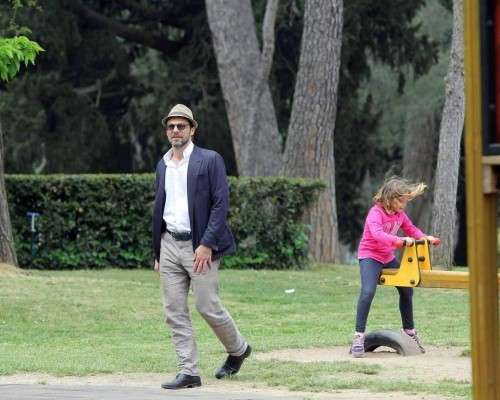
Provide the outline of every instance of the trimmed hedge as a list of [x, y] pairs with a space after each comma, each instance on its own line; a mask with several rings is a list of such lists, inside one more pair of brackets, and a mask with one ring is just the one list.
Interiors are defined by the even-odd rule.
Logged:
[[[123, 268], [151, 268], [153, 261], [150, 225], [153, 201], [153, 174], [114, 175], [6, 175], [6, 184], [10, 210], [19, 262], [24, 268], [61, 269], [118, 267]], [[306, 265], [308, 248], [306, 230], [302, 220], [304, 211], [317, 197], [324, 184], [320, 181], [280, 178], [239, 178], [229, 177], [230, 193], [230, 209], [229, 222], [237, 243], [237, 253], [223, 258], [224, 268], [271, 268], [275, 269], [302, 268]], [[36, 256], [31, 256], [31, 236], [28, 212], [37, 212], [41, 214], [36, 223], [39, 234]]]

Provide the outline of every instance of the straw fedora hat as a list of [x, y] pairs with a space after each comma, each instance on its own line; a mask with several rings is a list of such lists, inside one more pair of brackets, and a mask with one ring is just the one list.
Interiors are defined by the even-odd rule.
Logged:
[[189, 120], [196, 129], [199, 125], [193, 117], [193, 114], [190, 108], [182, 104], [176, 104], [170, 111], [167, 116], [163, 118], [161, 122], [164, 127], [166, 127], [168, 119], [175, 117], [181, 117]]

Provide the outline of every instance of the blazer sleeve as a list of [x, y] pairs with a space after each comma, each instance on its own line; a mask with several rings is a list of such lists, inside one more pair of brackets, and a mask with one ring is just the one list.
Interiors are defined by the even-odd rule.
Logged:
[[217, 238], [222, 235], [226, 226], [226, 220], [229, 208], [229, 192], [224, 161], [217, 152], [210, 160], [208, 167], [210, 186], [211, 207], [209, 211], [209, 217], [207, 226], [201, 239], [200, 243], [213, 249], [218, 251], [217, 242]]
[[161, 211], [160, 213], [161, 206], [159, 203], [159, 195], [158, 191], [160, 186], [161, 172], [162, 162], [160, 161], [157, 165], [156, 169], [154, 187], [154, 201], [153, 206], [152, 225], [153, 247], [154, 256], [156, 261], [159, 261], [160, 253], [161, 222], [162, 216]]
[[158, 190], [159, 182], [159, 163], [156, 168], [155, 176], [154, 189], [155, 197]]

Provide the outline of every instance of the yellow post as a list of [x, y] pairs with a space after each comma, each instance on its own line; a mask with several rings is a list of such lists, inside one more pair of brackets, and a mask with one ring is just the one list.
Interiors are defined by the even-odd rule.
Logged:
[[497, 199], [495, 194], [487, 194], [483, 193], [482, 136], [481, 104], [484, 98], [481, 92], [480, 21], [480, 0], [464, 0], [464, 23], [466, 107], [465, 142], [466, 181], [468, 256], [468, 262], [470, 273], [471, 350], [472, 358], [473, 397], [477, 400], [500, 400], [500, 358], [497, 273], [496, 260], [496, 209]]

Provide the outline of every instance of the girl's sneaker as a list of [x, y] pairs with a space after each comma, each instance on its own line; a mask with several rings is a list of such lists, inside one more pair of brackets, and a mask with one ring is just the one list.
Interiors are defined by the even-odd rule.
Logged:
[[422, 353], [425, 353], [425, 349], [423, 347], [421, 343], [421, 340], [416, 330], [415, 329], [413, 333], [410, 333], [406, 331], [403, 329], [401, 329], [401, 332], [406, 335], [410, 337], [413, 341], [414, 340], [418, 347]]
[[365, 352], [364, 349], [364, 335], [357, 332], [354, 336], [352, 345], [350, 351], [351, 355], [356, 358], [358, 358], [363, 357]]

